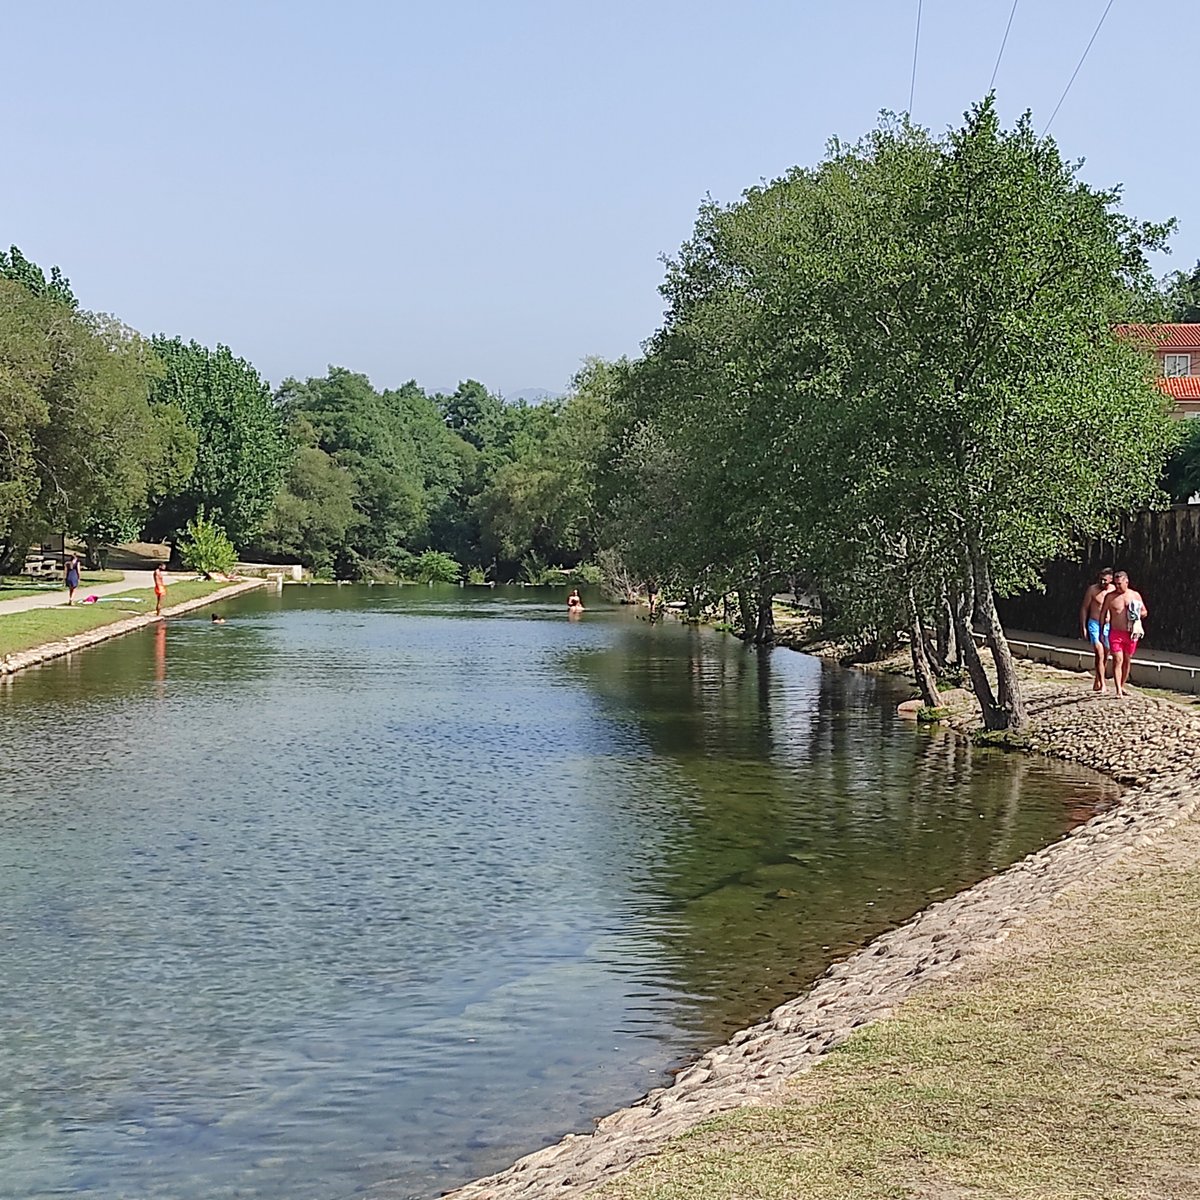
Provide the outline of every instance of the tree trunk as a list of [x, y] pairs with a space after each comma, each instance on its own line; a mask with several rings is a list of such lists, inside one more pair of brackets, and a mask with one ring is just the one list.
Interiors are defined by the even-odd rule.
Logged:
[[958, 641], [954, 610], [961, 604], [960, 596], [952, 592], [943, 598], [942, 607], [939, 622], [939, 634], [944, 629], [944, 644], [942, 648], [943, 664], [946, 668], [962, 666], [961, 652]]
[[980, 578], [977, 590], [977, 604], [986, 641], [995, 663], [997, 676], [997, 689], [999, 705], [1007, 714], [1007, 723], [1002, 727], [1014, 731], [1023, 727], [1028, 719], [1015, 661], [1003, 630], [996, 607], [987, 566], [981, 559], [979, 568]]
[[770, 645], [774, 644], [775, 630], [773, 604], [773, 592], [772, 581], [768, 580], [760, 584], [757, 600], [757, 618], [753, 639], [756, 645]]
[[998, 704], [977, 649], [968, 619], [969, 608], [962, 606], [955, 612], [956, 632], [964, 664], [980, 707], [985, 729], [998, 730], [1006, 728], [1008, 715]]
[[910, 648], [915, 677], [923, 700], [926, 705], [933, 708], [941, 707], [942, 702], [935, 675], [926, 652], [925, 634], [913, 591], [910, 587], [908, 597]]
[[747, 641], [751, 640], [757, 624], [752, 601], [745, 588], [738, 588], [736, 592], [741, 622], [743, 639]]

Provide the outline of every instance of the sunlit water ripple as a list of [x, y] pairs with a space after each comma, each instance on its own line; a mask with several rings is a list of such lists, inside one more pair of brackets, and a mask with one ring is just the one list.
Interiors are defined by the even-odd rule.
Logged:
[[895, 717], [892, 684], [783, 651], [761, 656], [724, 637], [597, 607], [569, 622], [556, 595], [526, 591], [315, 587], [237, 600], [220, 628], [201, 615], [115, 641], [0, 685], [0, 940], [0, 1149], [4, 1197], [332, 1200], [363, 1193], [424, 1196], [495, 1168], [663, 1082], [671, 1068], [801, 989], [832, 957], [1054, 837], [1115, 795], [1101, 777], [918, 733]]

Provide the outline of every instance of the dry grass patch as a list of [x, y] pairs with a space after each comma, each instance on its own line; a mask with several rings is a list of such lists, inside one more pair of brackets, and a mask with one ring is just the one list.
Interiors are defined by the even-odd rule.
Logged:
[[1200, 829], [1193, 823], [1171, 833], [1169, 843], [1141, 852], [1131, 873], [1069, 892], [1056, 912], [1024, 928], [1014, 943], [987, 953], [969, 973], [917, 995], [888, 1020], [861, 1031], [793, 1085], [788, 1104], [742, 1110], [709, 1123], [604, 1189], [606, 1200], [850, 1200], [1191, 1200], [1200, 1195]]

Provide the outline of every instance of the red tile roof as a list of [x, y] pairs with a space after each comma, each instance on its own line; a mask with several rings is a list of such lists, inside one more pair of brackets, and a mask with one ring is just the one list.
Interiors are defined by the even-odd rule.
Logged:
[[1160, 378], [1156, 381], [1161, 390], [1170, 395], [1177, 400], [1195, 400], [1200, 401], [1200, 376], [1174, 376], [1176, 377]]
[[1161, 349], [1175, 348], [1200, 350], [1200, 324], [1128, 324], [1116, 326], [1114, 332], [1119, 336], [1128, 336], [1136, 340]]

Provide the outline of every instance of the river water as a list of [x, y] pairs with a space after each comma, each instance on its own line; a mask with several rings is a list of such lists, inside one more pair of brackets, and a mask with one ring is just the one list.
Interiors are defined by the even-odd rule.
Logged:
[[832, 959], [925, 906], [1052, 840], [1116, 795], [1102, 777], [1049, 762], [973, 749], [957, 737], [919, 732], [894, 716], [895, 684], [784, 650], [759, 654], [724, 636], [598, 606], [568, 621], [560, 594], [526, 590], [301, 587], [234, 600], [221, 627], [203, 613], [113, 641], [0, 685], [0, 1191], [11, 1200], [48, 1197], [311, 1200], [424, 1196], [496, 1168], [668, 1080], [669, 1071], [804, 988]]

